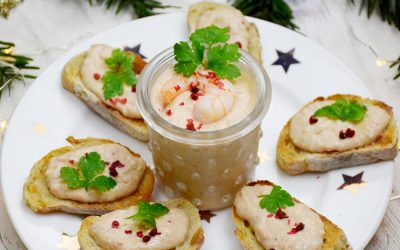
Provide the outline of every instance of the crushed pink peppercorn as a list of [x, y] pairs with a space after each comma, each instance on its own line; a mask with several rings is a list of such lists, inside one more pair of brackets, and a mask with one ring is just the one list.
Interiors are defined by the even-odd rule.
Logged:
[[287, 233], [288, 234], [296, 234], [298, 232], [303, 230], [305, 226], [303, 223], [298, 223], [300, 224], [295, 224], [295, 227], [291, 229], [292, 230]]
[[119, 222], [117, 221], [113, 221], [112, 224], [112, 228], [118, 229], [119, 227]]

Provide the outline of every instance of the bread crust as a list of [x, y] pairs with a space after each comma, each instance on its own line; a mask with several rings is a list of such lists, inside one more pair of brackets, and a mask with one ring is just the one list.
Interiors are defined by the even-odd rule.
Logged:
[[305, 105], [306, 106], [317, 101], [330, 100], [336, 100], [342, 98], [348, 100], [368, 102], [384, 109], [391, 117], [390, 122], [380, 137], [376, 141], [371, 144], [360, 147], [350, 150], [339, 152], [339, 151], [319, 153], [309, 152], [294, 145], [289, 136], [291, 118], [285, 125], [280, 134], [277, 145], [276, 156], [277, 162], [280, 168], [291, 175], [297, 175], [306, 172], [324, 172], [335, 169], [348, 167], [368, 164], [380, 161], [391, 160], [395, 158], [398, 152], [397, 145], [398, 140], [397, 129], [393, 113], [392, 108], [386, 104], [380, 101], [368, 99], [364, 99], [358, 96], [352, 95], [346, 95], [336, 94], [326, 98], [322, 97], [318, 97], [311, 102]]
[[[81, 65], [87, 53], [84, 52], [72, 58], [64, 67], [62, 74], [62, 84], [64, 88], [75, 95], [91, 109], [98, 114], [115, 127], [125, 133], [133, 137], [142, 141], [148, 141], [148, 129], [143, 119], [132, 119], [124, 116], [117, 110], [107, 105], [102, 101], [83, 84], [81, 77]], [[141, 59], [136, 59], [133, 67], [138, 74], [143, 69], [145, 62], [138, 56], [136, 57]]]
[[[188, 25], [191, 33], [195, 31], [197, 26], [197, 23], [200, 17], [203, 12], [220, 8], [231, 8], [236, 10], [235, 8], [225, 4], [219, 4], [219, 3], [203, 1], [198, 3], [192, 4], [189, 8], [188, 14], [187, 15]], [[249, 22], [247, 26], [247, 31], [249, 34], [250, 39], [249, 40], [249, 53], [254, 57], [262, 64], [261, 44], [258, 30], [255, 24]]]
[[[171, 207], [176, 207], [182, 209], [187, 215], [189, 219], [189, 229], [188, 234], [184, 242], [176, 247], [175, 250], [198, 250], [202, 246], [204, 239], [203, 231], [202, 227], [201, 222], [197, 208], [188, 201], [184, 199], [177, 199], [158, 203]], [[102, 250], [102, 248], [97, 245], [95, 241], [91, 236], [89, 230], [90, 225], [100, 218], [97, 216], [90, 216], [83, 220], [81, 227], [78, 233], [78, 239], [82, 250]]]
[[[322, 250], [347, 250], [352, 249], [343, 231], [336, 225], [324, 216], [318, 213], [314, 210], [310, 208], [313, 211], [318, 214], [324, 224], [325, 235], [323, 243]], [[258, 242], [256, 238], [253, 230], [250, 226], [248, 222], [244, 221], [236, 214], [236, 209], [233, 205], [233, 219], [236, 227], [235, 234], [239, 239], [242, 245], [245, 250], [265, 250], [262, 245]], [[260, 180], [247, 184], [247, 186], [264, 185], [271, 186], [276, 185], [271, 182], [264, 180]], [[301, 202], [295, 198], [292, 199], [300, 204]]]
[[[134, 205], [140, 200], [149, 200], [153, 191], [154, 183], [154, 177], [151, 170], [148, 166], [136, 191], [130, 195], [113, 202], [99, 203], [83, 203], [70, 200], [63, 200], [58, 198], [51, 194], [46, 184], [45, 178], [44, 174], [48, 166], [49, 161], [54, 157], [71, 151], [78, 147], [96, 145], [107, 143], [115, 143], [111, 140], [94, 138], [76, 139], [72, 137], [68, 137], [67, 140], [71, 145], [56, 149], [50, 152], [40, 160], [35, 163], [26, 182], [25, 181], [23, 196], [25, 204], [37, 213], [47, 213], [57, 211], [61, 211], [66, 213], [94, 215], [100, 215], [112, 211], [125, 208]], [[140, 155], [132, 151], [128, 148], [118, 143], [118, 144], [124, 147], [135, 157], [140, 157]]]

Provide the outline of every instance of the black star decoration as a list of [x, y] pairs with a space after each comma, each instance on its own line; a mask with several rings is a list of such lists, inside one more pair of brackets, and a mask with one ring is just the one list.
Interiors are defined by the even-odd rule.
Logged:
[[141, 54], [140, 50], [141, 44], [139, 44], [133, 47], [127, 47], [129, 46], [124, 47], [125, 52], [126, 51], [130, 51], [135, 53], [141, 57], [142, 59], [146, 59], [147, 57], [142, 54]]
[[350, 190], [353, 194], [353, 195], [357, 194], [358, 189], [362, 187], [367, 185], [368, 184], [364, 181], [362, 179], [364, 171], [361, 172], [354, 176], [350, 176], [345, 174], [342, 174], [344, 181], [344, 183], [336, 189], [341, 190], [346, 189]]
[[278, 55], [278, 59], [271, 65], [281, 65], [286, 73], [287, 73], [291, 64], [296, 64], [301, 62], [296, 59], [293, 57], [295, 49], [294, 47], [293, 49], [286, 53], [276, 50], [276, 51]]
[[210, 222], [212, 217], [216, 216], [216, 214], [214, 214], [209, 210], [203, 210], [199, 211], [199, 212], [201, 220], [204, 220], [208, 222], [209, 224]]

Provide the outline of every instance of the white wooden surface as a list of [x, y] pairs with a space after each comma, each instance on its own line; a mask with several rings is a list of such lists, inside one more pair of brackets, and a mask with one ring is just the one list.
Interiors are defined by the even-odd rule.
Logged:
[[[376, 16], [369, 20], [363, 15], [359, 16], [357, 8], [349, 5], [345, 0], [291, 0], [290, 3], [294, 11], [295, 21], [300, 28], [301, 33], [328, 50], [349, 66], [357, 76], [361, 78], [376, 98], [384, 101], [394, 107], [396, 117], [399, 121], [400, 111], [400, 80], [391, 80], [395, 73], [395, 69], [390, 69], [385, 65], [378, 66], [377, 59], [393, 60], [400, 55], [400, 31], [383, 23]], [[18, 44], [16, 51], [35, 58], [34, 63], [44, 69], [68, 49], [80, 41], [106, 29], [128, 21], [134, 17], [131, 11], [122, 11], [118, 16], [101, 6], [90, 7], [86, 0], [67, 1], [63, 0], [32, 0], [24, 2], [12, 11], [8, 20], [0, 19], [0, 40], [12, 41]], [[392, 200], [380, 228], [366, 249], [400, 249], [400, 199]], [[23, 245], [16, 234], [5, 210], [2, 196], [0, 191], [0, 249], [24, 249]], [[24, 85], [15, 85], [11, 96], [5, 95], [0, 99], [0, 132], [4, 131], [4, 120], [10, 116], [16, 104], [31, 83]], [[161, 2], [183, 7], [180, 11], [196, 0], [170, 0]], [[393, 190], [393, 195], [400, 195], [400, 170], [396, 166], [395, 184]]]

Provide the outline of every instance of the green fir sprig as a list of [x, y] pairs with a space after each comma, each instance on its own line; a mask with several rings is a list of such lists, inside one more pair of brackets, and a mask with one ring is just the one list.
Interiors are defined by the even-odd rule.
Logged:
[[11, 42], [0, 41], [0, 98], [4, 89], [8, 88], [9, 92], [11, 90], [10, 88], [11, 84], [15, 81], [24, 81], [24, 78], [36, 78], [36, 76], [29, 74], [21, 73], [21, 70], [34, 70], [39, 69], [39, 67], [30, 65], [33, 59], [22, 55], [17, 55], [12, 53], [15, 44]]
[[130, 5], [133, 9], [137, 17], [144, 17], [153, 15], [157, 14], [159, 14], [153, 10], [158, 9], [163, 9], [175, 7], [175, 6], [164, 5], [158, 1], [153, 0], [88, 0], [90, 5], [94, 5], [93, 4], [94, 1], [101, 4], [105, 3], [106, 4], [106, 8], [109, 9], [113, 6], [117, 6], [116, 13], [117, 15], [125, 6]]
[[251, 16], [272, 22], [294, 30], [298, 29], [298, 27], [293, 21], [294, 18], [293, 13], [289, 5], [283, 0], [233, 0], [232, 6], [240, 10], [244, 15]]
[[400, 77], [400, 56], [396, 59], [398, 60], [393, 61], [390, 65], [389, 67], [392, 68], [397, 66], [397, 73], [394, 77], [394, 81], [395, 80]]

